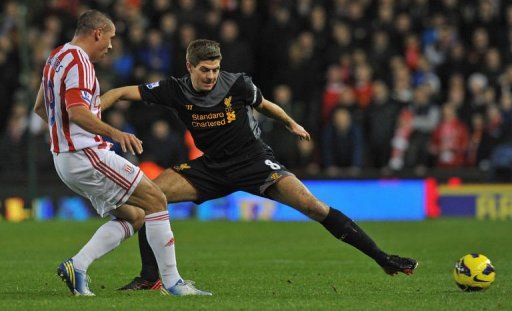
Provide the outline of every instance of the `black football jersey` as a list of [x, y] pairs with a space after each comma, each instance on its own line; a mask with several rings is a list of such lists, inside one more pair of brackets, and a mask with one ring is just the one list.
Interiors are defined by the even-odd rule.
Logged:
[[220, 161], [227, 160], [232, 157], [241, 155], [248, 152], [253, 153], [259, 151], [263, 152], [264, 144], [259, 140], [260, 130], [256, 119], [253, 114], [253, 108], [259, 105], [262, 100], [262, 93], [253, 83], [250, 77], [242, 73], [231, 73], [220, 71], [215, 87], [208, 93], [199, 93], [194, 90], [189, 75], [179, 78], [172, 77], [157, 82], [138, 85], [143, 100], [148, 103], [161, 105], [175, 111], [179, 117], [190, 131], [198, 148], [210, 159]]

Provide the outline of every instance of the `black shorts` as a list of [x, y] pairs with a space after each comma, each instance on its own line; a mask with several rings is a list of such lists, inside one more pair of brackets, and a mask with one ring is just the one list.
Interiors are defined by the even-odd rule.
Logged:
[[199, 204], [205, 201], [225, 196], [236, 191], [243, 191], [261, 196], [265, 196], [265, 191], [272, 185], [284, 177], [294, 175], [276, 160], [271, 149], [267, 148], [264, 152], [254, 156], [246, 156], [239, 159], [232, 159], [222, 162], [214, 162], [203, 156], [193, 160], [174, 166], [173, 169], [187, 179], [198, 191], [199, 199], [193, 202]]

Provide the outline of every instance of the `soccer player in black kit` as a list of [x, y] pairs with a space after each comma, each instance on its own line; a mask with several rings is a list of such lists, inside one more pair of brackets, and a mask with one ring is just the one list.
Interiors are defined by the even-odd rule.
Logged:
[[[181, 78], [173, 77], [157, 82], [114, 89], [101, 96], [102, 107], [107, 107], [119, 99], [137, 101], [141, 100], [174, 110], [190, 131], [198, 148], [204, 152], [203, 156], [166, 170], [153, 181], [163, 190], [169, 203], [191, 201], [198, 203], [225, 196], [236, 191], [244, 191], [274, 200], [292, 207], [323, 225], [334, 237], [355, 247], [376, 261], [390, 276], [399, 273], [412, 274], [417, 265], [417, 260], [386, 254], [362, 229], [343, 213], [319, 200], [297, 178], [275, 159], [272, 150], [259, 138], [260, 130], [253, 114], [253, 109], [283, 123], [290, 132], [302, 139], [310, 140], [310, 134], [283, 111], [280, 107], [264, 98], [249, 76], [242, 73], [229, 73], [220, 70], [221, 56], [219, 44], [214, 41], [199, 39], [191, 42], [187, 48], [186, 63], [189, 74]], [[144, 234], [145, 230], [139, 230], [139, 241], [142, 263], [141, 275], [121, 289], [133, 290], [155, 288], [158, 284], [158, 271], [155, 259]]]

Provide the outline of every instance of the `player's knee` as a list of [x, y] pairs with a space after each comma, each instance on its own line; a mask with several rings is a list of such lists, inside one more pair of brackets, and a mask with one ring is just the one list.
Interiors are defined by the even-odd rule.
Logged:
[[138, 208], [136, 214], [131, 224], [133, 227], [134, 231], [138, 231], [143, 225], [145, 220], [145, 214], [144, 210]]
[[148, 193], [149, 198], [147, 202], [147, 207], [146, 212], [151, 213], [159, 212], [167, 210], [167, 203], [166, 198], [162, 191], [155, 185], [152, 189], [149, 194]]

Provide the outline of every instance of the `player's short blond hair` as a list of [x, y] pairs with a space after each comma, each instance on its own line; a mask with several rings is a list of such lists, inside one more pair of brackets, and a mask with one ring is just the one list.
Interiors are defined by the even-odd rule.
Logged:
[[107, 31], [113, 29], [113, 23], [111, 19], [105, 14], [99, 11], [95, 10], [87, 10], [79, 16], [75, 33], [75, 35], [85, 34], [89, 31], [97, 29], [101, 29]]
[[206, 60], [214, 60], [218, 59], [221, 60], [222, 56], [220, 50], [220, 46], [218, 42], [210, 40], [204, 39], [199, 39], [197, 40], [191, 41], [187, 48], [186, 59], [189, 63], [196, 67], [199, 62]]

